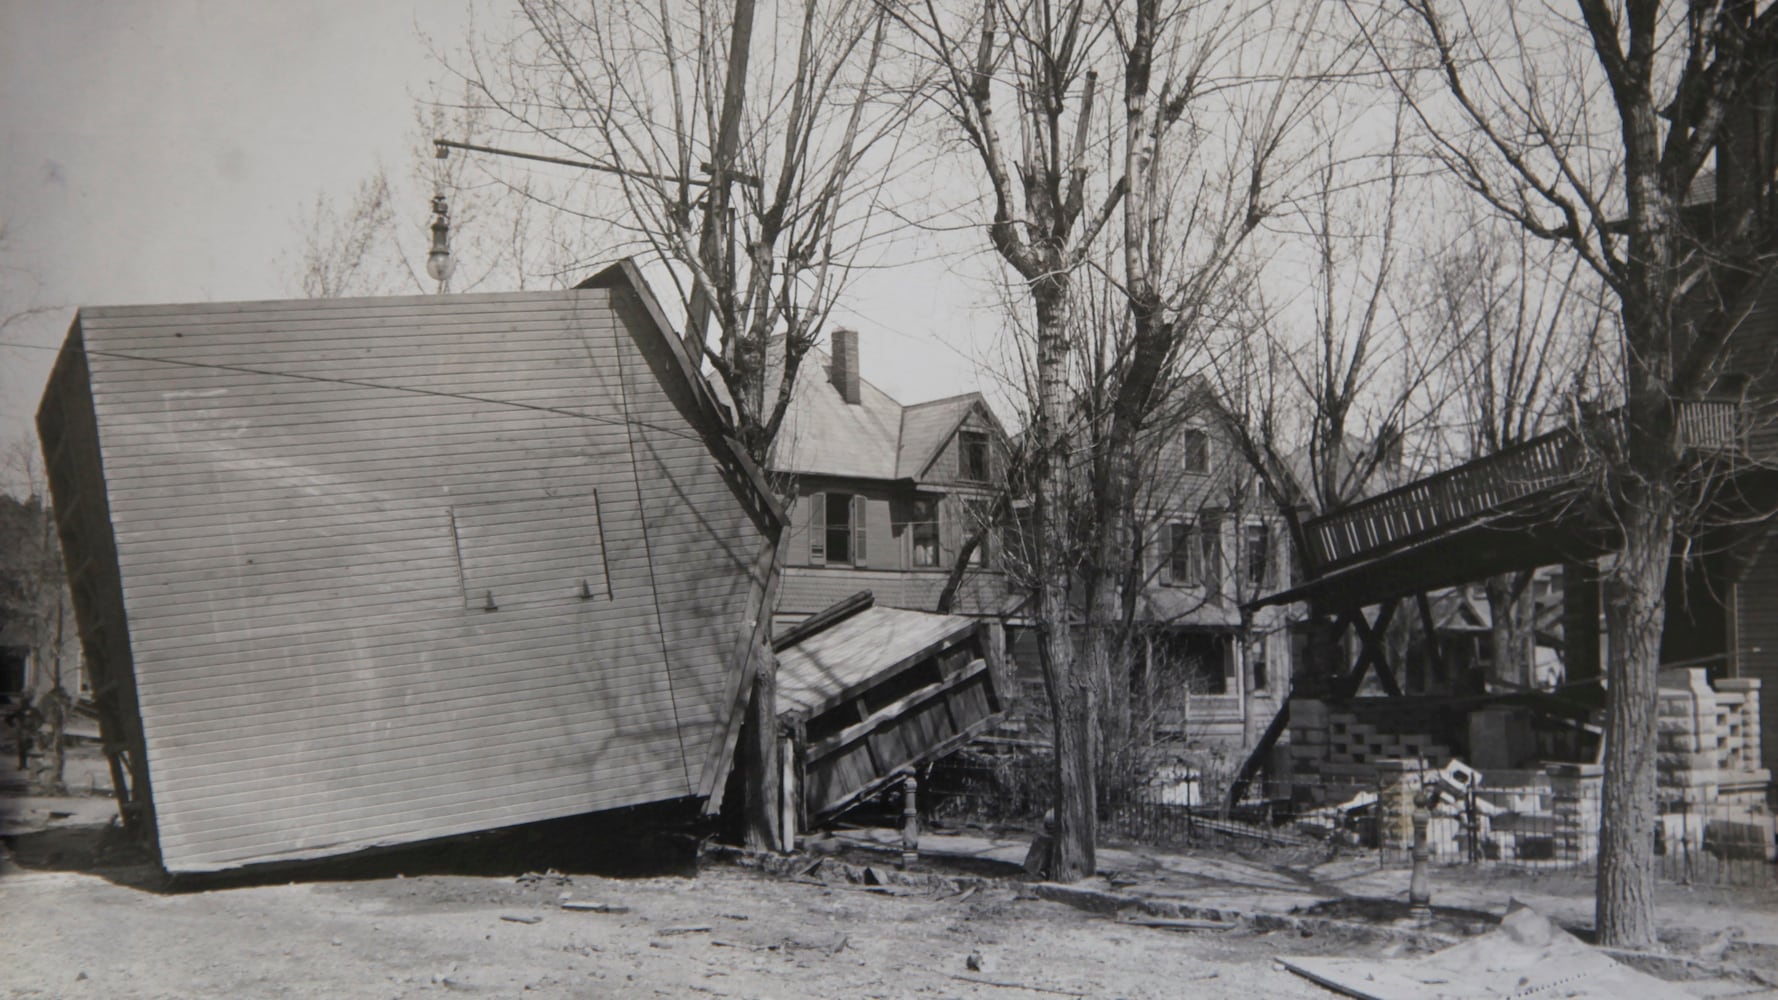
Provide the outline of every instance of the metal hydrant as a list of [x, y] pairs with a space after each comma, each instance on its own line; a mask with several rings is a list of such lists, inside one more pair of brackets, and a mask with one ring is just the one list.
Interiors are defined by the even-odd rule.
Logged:
[[1413, 830], [1412, 871], [1409, 893], [1410, 913], [1415, 921], [1426, 922], [1431, 918], [1430, 899], [1431, 895], [1427, 867], [1430, 851], [1428, 840], [1429, 812], [1429, 794], [1423, 786], [1414, 796], [1414, 810], [1411, 817]]

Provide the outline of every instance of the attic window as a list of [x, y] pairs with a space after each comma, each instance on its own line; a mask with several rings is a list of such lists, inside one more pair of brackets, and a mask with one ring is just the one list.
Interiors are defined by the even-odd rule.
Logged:
[[990, 453], [988, 437], [984, 432], [963, 430], [959, 432], [959, 475], [962, 480], [976, 482], [986, 482], [990, 480]]
[[1203, 429], [1192, 428], [1184, 430], [1183, 441], [1182, 466], [1184, 471], [1190, 473], [1207, 473], [1209, 469], [1209, 445], [1207, 433]]
[[561, 496], [532, 496], [453, 506], [450, 513], [465, 607], [477, 611], [501, 611], [547, 604], [571, 604], [582, 600], [609, 599], [610, 591], [596, 494]]

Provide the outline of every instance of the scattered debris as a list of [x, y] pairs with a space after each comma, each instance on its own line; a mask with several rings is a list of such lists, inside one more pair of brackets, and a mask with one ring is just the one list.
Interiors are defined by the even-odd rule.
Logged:
[[979, 951], [972, 951], [966, 958], [966, 967], [971, 971], [982, 971], [984, 967], [985, 959]]
[[673, 936], [697, 933], [707, 933], [713, 930], [712, 925], [682, 925], [663, 928], [657, 932], [660, 936]]
[[530, 915], [501, 914], [500, 919], [504, 921], [525, 924], [533, 924], [542, 923], [542, 916]]
[[590, 901], [565, 901], [560, 904], [562, 910], [581, 912], [590, 912], [612, 914], [625, 914], [630, 912], [630, 908], [624, 905], [594, 902]]
[[947, 974], [952, 979], [977, 985], [1008, 989], [1023, 990], [1051, 995], [1075, 997], [1085, 997], [1084, 993], [1077, 991], [1060, 990], [1021, 983], [1001, 981], [953, 974]]
[[1145, 917], [1130, 917], [1119, 921], [1130, 925], [1175, 930], [1187, 930], [1191, 931], [1202, 930], [1227, 931], [1239, 926], [1238, 922], [1202, 919]]
[[1575, 999], [1636, 997], [1642, 1000], [1676, 1000], [1689, 994], [1666, 982], [1634, 970], [1574, 938], [1528, 907], [1513, 908], [1495, 931], [1420, 959], [1280, 958], [1280, 962], [1291, 971], [1331, 989], [1366, 1000], [1478, 1000], [1485, 997], [1558, 995]]
[[554, 885], [572, 885], [572, 878], [553, 869], [550, 869], [542, 873], [528, 872], [516, 877], [515, 882], [522, 885], [549, 884]]
[[782, 943], [783, 949], [790, 952], [799, 951], [819, 951], [829, 956], [835, 955], [846, 948], [849, 944], [849, 937], [842, 933], [829, 940], [804, 940], [793, 938], [786, 938]]

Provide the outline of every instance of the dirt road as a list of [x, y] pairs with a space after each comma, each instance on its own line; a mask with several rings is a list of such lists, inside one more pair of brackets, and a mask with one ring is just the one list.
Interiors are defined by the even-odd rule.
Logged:
[[[1193, 934], [1122, 925], [1000, 886], [948, 897], [901, 889], [906, 895], [797, 883], [717, 864], [692, 877], [605, 878], [424, 876], [162, 893], [78, 872], [23, 872], [0, 876], [0, 907], [7, 921], [0, 963], [4, 997], [219, 997], [638, 996], [785, 997], [992, 997], [1002, 1000], [1068, 995], [1100, 997], [1324, 997], [1330, 994], [1271, 966], [1270, 955], [1308, 943], [1240, 932]], [[611, 904], [628, 912], [565, 911], [563, 902]]]

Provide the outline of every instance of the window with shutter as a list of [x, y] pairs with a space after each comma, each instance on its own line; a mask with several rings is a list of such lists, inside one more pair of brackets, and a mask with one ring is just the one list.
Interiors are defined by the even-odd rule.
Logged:
[[823, 565], [826, 561], [826, 494], [816, 493], [808, 496], [808, 517], [806, 527], [808, 542], [808, 562], [812, 565]]
[[938, 566], [940, 538], [937, 502], [929, 497], [913, 500], [910, 509], [908, 526], [911, 533], [911, 565], [916, 568], [934, 568]]
[[868, 565], [867, 550], [867, 502], [865, 497], [854, 494], [851, 498], [851, 516], [852, 562], [854, 566], [864, 567]]
[[853, 563], [854, 535], [853, 527], [855, 504], [855, 498], [850, 494], [834, 492], [826, 495], [825, 512], [825, 562], [828, 565]]

